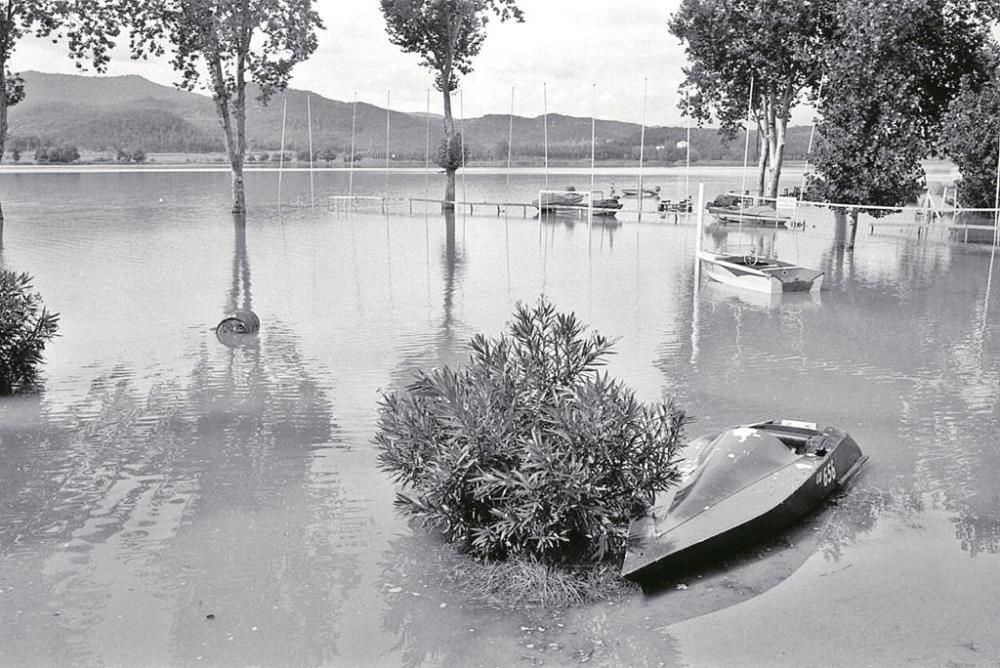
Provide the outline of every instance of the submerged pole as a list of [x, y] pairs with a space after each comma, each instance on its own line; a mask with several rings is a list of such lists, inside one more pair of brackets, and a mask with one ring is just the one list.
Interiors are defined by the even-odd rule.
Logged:
[[311, 96], [307, 96], [307, 116], [308, 132], [309, 154], [310, 195], [311, 208], [315, 206], [314, 197], [314, 174], [313, 170], [314, 166], [314, 157], [313, 140], [311, 120]]
[[548, 175], [548, 146], [547, 123], [547, 92], [546, 83], [543, 81], [543, 132], [544, 154], [544, 172], [546, 189], [549, 184]]
[[430, 89], [426, 89], [426, 117], [425, 140], [425, 168], [424, 191], [423, 197], [427, 200], [429, 175], [429, 149], [430, 127]]
[[385, 199], [387, 200], [389, 196], [389, 160], [390, 156], [389, 152], [390, 148], [390, 123], [391, 105], [390, 98], [391, 90], [387, 89], [386, 121], [386, 144], [385, 167]]
[[281, 203], [282, 177], [285, 147], [285, 138], [287, 107], [287, 97], [283, 95], [283, 100], [282, 123], [280, 145], [279, 161], [278, 184], [278, 205], [280, 209]]
[[512, 85], [511, 92], [511, 99], [509, 119], [508, 148], [506, 182], [507, 196], [509, 200], [510, 180], [510, 174], [512, 159], [512, 148], [513, 126], [514, 100], [515, 89]]
[[591, 180], [590, 189], [593, 193], [595, 182], [595, 149], [596, 127], [596, 82], [592, 84], [592, 113], [591, 136]]
[[686, 158], [685, 181], [685, 199], [689, 202], [691, 197], [690, 188], [690, 164], [691, 142], [691, 135], [690, 114], [689, 101], [686, 94], [685, 99], [686, 123]]
[[[998, 155], [995, 200], [994, 220], [995, 224], [993, 247], [991, 254], [994, 253], [1000, 239], [1000, 137], [998, 137]], [[992, 257], [991, 259], [991, 269], [992, 267]]]
[[468, 201], [466, 189], [465, 150], [464, 117], [464, 90], [460, 89], [459, 92], [460, 119], [460, 133], [461, 139], [460, 143], [462, 175], [462, 196], [464, 202]]
[[644, 147], [644, 140], [646, 121], [646, 114], [648, 82], [648, 78], [644, 78], [643, 112], [642, 117], [642, 122], [640, 140], [639, 170], [638, 177], [638, 211], [639, 219], [641, 220], [644, 196], [643, 185], [643, 177]]
[[355, 90], [354, 95], [352, 114], [351, 152], [349, 163], [349, 195], [353, 203], [353, 176], [355, 157], [355, 136], [356, 122], [357, 100], [357, 93]]
[[740, 231], [742, 231], [743, 205], [743, 197], [746, 190], [745, 186], [746, 182], [746, 172], [747, 168], [750, 134], [750, 123], [753, 101], [754, 77], [751, 76], [748, 99], [746, 122], [746, 129], [745, 148], [742, 175], [742, 182], [740, 194], [740, 199], [741, 205], [739, 211], [739, 223]]

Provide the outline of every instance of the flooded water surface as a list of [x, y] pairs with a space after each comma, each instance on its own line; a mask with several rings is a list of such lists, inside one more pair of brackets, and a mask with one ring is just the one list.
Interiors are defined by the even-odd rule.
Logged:
[[[797, 230], [707, 230], [704, 246], [744, 243], [827, 272], [821, 293], [768, 298], [696, 280], [692, 268], [698, 232], [692, 220], [657, 216], [649, 199], [640, 222], [634, 199], [615, 223], [535, 218], [512, 206], [505, 218], [486, 208], [448, 218], [404, 200], [328, 208], [326, 195], [347, 193], [347, 172], [285, 173], [279, 208], [276, 173], [249, 174], [251, 211], [242, 226], [229, 215], [226, 172], [2, 173], [0, 187], [6, 221], [0, 267], [32, 273], [47, 306], [60, 314], [60, 335], [47, 350], [44, 393], [0, 400], [0, 665], [422, 666], [565, 665], [663, 666], [806, 665], [998, 665], [1000, 658], [1000, 300], [989, 248], [949, 242], [939, 223], [920, 233], [891, 221], [861, 228], [855, 250], [844, 251], [833, 216], [818, 214]], [[699, 572], [680, 574], [660, 591], [567, 610], [495, 611], [446, 585], [450, 557], [395, 514], [393, 484], [375, 467], [374, 431], [378, 393], [404, 387], [417, 369], [464, 362], [473, 333], [499, 334], [516, 303], [543, 295], [618, 342], [608, 368], [648, 402], [671, 396], [694, 418], [689, 435], [748, 421], [787, 417], [832, 424], [851, 433], [871, 460], [849, 489], [787, 532]], [[544, 185], [544, 173], [471, 173], [457, 185], [463, 200], [530, 201]], [[356, 194], [438, 197], [444, 186], [437, 174], [360, 172], [351, 176]], [[686, 192], [685, 180], [705, 182], [708, 196], [740, 185], [739, 169], [703, 168], [690, 174], [666, 169], [647, 171], [646, 182], [676, 200]], [[236, 308], [252, 308], [262, 320], [259, 336], [246, 346], [226, 347], [212, 328]], [[596, 188], [631, 185], [635, 175], [611, 169], [596, 175]], [[590, 174], [550, 174], [551, 188], [589, 187]]]

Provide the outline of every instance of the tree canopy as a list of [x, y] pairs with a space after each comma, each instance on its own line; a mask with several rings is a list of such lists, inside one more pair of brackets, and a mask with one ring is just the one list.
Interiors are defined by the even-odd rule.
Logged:
[[989, 43], [989, 12], [984, 3], [943, 0], [850, 0], [837, 6], [836, 48], [827, 48], [824, 66], [824, 93], [819, 105], [821, 119], [817, 126], [820, 138], [814, 163], [821, 178], [817, 183], [820, 196], [831, 201], [853, 204], [899, 206], [918, 194], [925, 180], [921, 161], [935, 152], [944, 114], [960, 91], [963, 80], [982, 80], [986, 70], [985, 49]]
[[954, 162], [958, 168], [961, 176], [958, 186], [958, 201], [962, 206], [972, 208], [991, 208], [995, 206], [998, 151], [997, 143], [1000, 136], [1000, 58], [998, 53], [993, 62], [992, 75], [980, 85], [971, 76], [964, 81], [962, 89], [953, 101], [944, 117], [940, 151]]
[[[119, 32], [118, 14], [106, 0], [34, 0], [27, 2], [4, 0], [0, 5], [0, 77], [4, 85], [0, 85], [0, 158], [4, 153], [8, 127], [8, 108], [20, 102], [25, 96], [24, 81], [10, 69], [11, 59], [21, 39], [27, 36], [50, 38], [54, 41], [65, 41], [70, 55], [76, 60], [77, 67], [83, 69], [83, 60], [89, 60], [96, 70], [102, 71], [110, 59], [109, 53]], [[2, 230], [3, 214], [0, 208], [0, 245], [2, 245]]]
[[311, 0], [118, 0], [129, 24], [132, 56], [138, 58], [163, 55], [168, 48], [173, 51], [171, 63], [180, 76], [177, 86], [188, 91], [201, 84], [211, 92], [223, 130], [233, 176], [234, 213], [246, 210], [242, 171], [246, 150], [246, 87], [250, 81], [258, 86], [258, 98], [265, 102], [276, 92], [286, 87], [294, 66], [308, 58], [317, 48], [316, 31], [324, 26]]
[[523, 21], [523, 14], [514, 0], [379, 0], [390, 42], [399, 47], [402, 51], [420, 56], [420, 64], [434, 73], [436, 89], [442, 92], [444, 109], [444, 137], [438, 152], [438, 162], [447, 174], [445, 207], [454, 207], [455, 173], [464, 161], [461, 135], [456, 132], [451, 104], [451, 93], [458, 88], [459, 76], [472, 72], [472, 60], [480, 51], [486, 36], [486, 28], [492, 15], [503, 21], [510, 20]]
[[[749, 106], [760, 140], [760, 194], [776, 196], [784, 155], [785, 135], [791, 111], [808, 92], [816, 91], [822, 72], [823, 48], [830, 38], [835, 1], [767, 0], [684, 0], [669, 24], [669, 30], [685, 44], [689, 64], [684, 70], [681, 109], [701, 124], [716, 118], [723, 133], [732, 137], [743, 127]], [[750, 101], [752, 80], [754, 97]]]

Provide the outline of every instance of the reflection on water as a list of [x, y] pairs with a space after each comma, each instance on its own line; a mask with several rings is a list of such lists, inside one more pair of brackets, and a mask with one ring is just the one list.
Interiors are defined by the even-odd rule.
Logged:
[[[822, 293], [769, 297], [693, 280], [694, 223], [585, 221], [290, 209], [259, 201], [245, 221], [227, 215], [228, 175], [133, 174], [19, 175], [2, 183], [7, 221], [2, 266], [32, 273], [47, 305], [62, 314], [61, 336], [48, 351], [45, 394], [0, 400], [0, 664], [423, 665], [538, 664], [656, 665], [699, 664], [674, 631], [777, 598], [805, 617], [821, 598], [832, 616], [861, 620], [889, 597], [903, 611], [921, 607], [918, 587], [887, 588], [873, 564], [892, 559], [894, 573], [948, 573], [953, 595], [977, 618], [941, 632], [977, 639], [984, 657], [997, 652], [990, 616], [1000, 592], [1000, 579], [962, 577], [984, 564], [1000, 566], [1000, 455], [1000, 332], [997, 299], [987, 288], [991, 257], [983, 251], [903, 234], [872, 234], [863, 226], [854, 252], [845, 249], [834, 220], [797, 230], [706, 229], [705, 248], [746, 244], [826, 272]], [[393, 488], [376, 467], [371, 442], [378, 391], [407, 384], [417, 369], [464, 362], [473, 333], [498, 334], [518, 300], [533, 302], [541, 292], [618, 342], [608, 370], [650, 401], [671, 393], [695, 420], [690, 434], [764, 418], [789, 417], [832, 423], [852, 433], [871, 460], [851, 488], [788, 532], [697, 573], [678, 574], [660, 594], [577, 609], [500, 614], [447, 588], [448, 556], [403, 524], [392, 508]], [[211, 331], [225, 312], [250, 307], [261, 316], [261, 331], [249, 344], [227, 349]], [[470, 200], [507, 193], [505, 176], [469, 175]], [[425, 175], [392, 174], [394, 189], [421, 197]], [[512, 177], [509, 197], [537, 195], [537, 175]], [[346, 174], [318, 173], [317, 191], [342, 192]], [[273, 175], [250, 174], [253, 192], [273, 194]], [[309, 192], [307, 176], [286, 176], [289, 196]], [[384, 189], [383, 177], [361, 174], [358, 191]], [[683, 176], [663, 170], [664, 193], [681, 186]], [[709, 192], [733, 174], [722, 168]], [[849, 639], [864, 651], [865, 635]]]

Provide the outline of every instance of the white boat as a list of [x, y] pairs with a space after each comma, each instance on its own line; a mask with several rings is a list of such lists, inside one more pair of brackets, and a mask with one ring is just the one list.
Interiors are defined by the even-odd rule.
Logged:
[[824, 272], [771, 258], [759, 256], [752, 251], [745, 254], [732, 254], [709, 251], [698, 251], [698, 258], [702, 266], [702, 270], [708, 278], [731, 286], [772, 294], [788, 292], [800, 292], [817, 291], [821, 289]]
[[706, 210], [716, 218], [719, 223], [724, 225], [735, 224], [750, 226], [778, 227], [783, 228], [792, 221], [790, 217], [776, 212], [774, 208], [764, 205], [743, 207], [737, 206], [717, 206], [709, 205]]
[[541, 200], [537, 199], [533, 200], [531, 204], [543, 212], [554, 211], [564, 207], [579, 207], [584, 197], [584, 193], [575, 191], [571, 188], [565, 191], [543, 191], [541, 194]]

